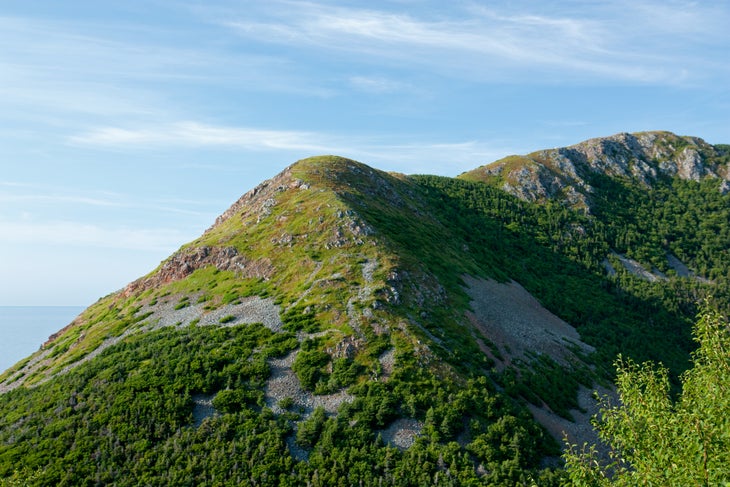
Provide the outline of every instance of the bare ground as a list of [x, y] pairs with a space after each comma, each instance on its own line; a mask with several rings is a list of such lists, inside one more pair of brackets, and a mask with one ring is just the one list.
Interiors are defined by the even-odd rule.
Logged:
[[421, 435], [423, 427], [423, 423], [415, 419], [405, 418], [401, 418], [394, 421], [385, 429], [380, 432], [382, 439], [388, 444], [404, 451], [414, 444], [417, 437]]
[[496, 344], [504, 362], [508, 365], [514, 358], [526, 359], [526, 352], [547, 354], [556, 361], [564, 363], [566, 358], [573, 354], [567, 346], [576, 345], [588, 353], [594, 348], [582, 342], [578, 333], [573, 327], [543, 307], [534, 297], [514, 280], [503, 284], [493, 280], [478, 279], [470, 276], [461, 276], [467, 285], [466, 290], [471, 299], [471, 311], [467, 313], [467, 317], [486, 339]]
[[581, 410], [570, 410], [575, 422], [561, 417], [544, 407], [540, 408], [532, 404], [528, 405], [535, 419], [542, 424], [545, 428], [558, 443], [563, 445], [565, 440], [571, 445], [576, 445], [580, 447], [584, 444], [595, 445], [599, 446], [599, 453], [605, 454], [607, 449], [598, 436], [591, 423], [592, 418], [599, 414], [600, 404], [594, 395], [597, 391], [600, 397], [608, 396], [612, 398], [612, 403], [616, 403], [616, 394], [614, 390], [598, 387], [595, 391], [581, 386], [578, 395], [578, 403]]
[[[568, 345], [577, 346], [587, 353], [594, 348], [582, 342], [578, 333], [573, 327], [546, 309], [517, 282], [499, 283], [493, 280], [478, 279], [470, 276], [463, 276], [471, 302], [472, 311], [467, 312], [467, 318], [480, 332], [498, 348], [500, 359], [487, 347], [481, 347], [483, 351], [497, 362], [498, 368], [511, 364], [514, 359], [528, 360], [526, 352], [545, 354], [560, 363], [566, 363], [567, 358], [576, 358]], [[592, 390], [582, 387], [578, 395], [579, 410], [570, 411], [575, 421], [570, 421], [555, 414], [546, 407], [529, 406], [533, 416], [561, 444], [565, 435], [571, 443], [582, 445], [585, 441], [594, 445], [599, 441], [589, 420], [598, 412], [598, 405], [592, 395]], [[603, 388], [598, 388], [600, 395], [613, 395], [613, 391]]]
[[299, 409], [302, 413], [303, 418], [308, 417], [316, 408], [321, 406], [330, 415], [335, 414], [342, 403], [352, 401], [354, 397], [342, 390], [332, 394], [322, 395], [315, 395], [303, 389], [291, 367], [298, 352], [296, 349], [281, 359], [270, 359], [271, 374], [265, 388], [265, 397], [266, 405], [276, 413], [282, 413], [283, 409], [278, 405], [284, 398], [292, 398], [294, 409]]

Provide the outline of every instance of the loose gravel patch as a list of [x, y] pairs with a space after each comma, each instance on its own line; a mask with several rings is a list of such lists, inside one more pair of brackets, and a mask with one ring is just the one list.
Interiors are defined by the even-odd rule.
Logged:
[[278, 404], [285, 398], [290, 398], [293, 404], [291, 409], [302, 413], [302, 417], [306, 419], [318, 407], [323, 407], [326, 413], [330, 415], [335, 414], [342, 403], [352, 401], [355, 397], [344, 391], [325, 395], [315, 395], [303, 389], [299, 381], [291, 367], [298, 352], [296, 349], [281, 359], [270, 359], [269, 363], [271, 370], [271, 374], [264, 391], [266, 404], [274, 412], [278, 414], [285, 412]]
[[[186, 325], [197, 319], [199, 325], [219, 325], [231, 326], [244, 323], [262, 323], [268, 328], [276, 332], [281, 331], [283, 325], [279, 316], [279, 307], [274, 304], [273, 298], [250, 297], [241, 300], [240, 303], [224, 305], [212, 310], [205, 310], [205, 303], [190, 304], [180, 309], [175, 309], [178, 303], [171, 300], [165, 303], [144, 307], [142, 312], [152, 311], [152, 315], [142, 322], [154, 324], [154, 328], [166, 326]], [[233, 317], [229, 322], [220, 323], [226, 317]]]
[[468, 276], [461, 276], [467, 285], [466, 290], [471, 299], [471, 311], [467, 313], [468, 320], [486, 337], [497, 345], [507, 364], [514, 358], [527, 359], [526, 352], [546, 354], [559, 363], [566, 363], [566, 358], [574, 355], [568, 345], [576, 345], [586, 353], [595, 350], [591, 346], [582, 342], [576, 329], [546, 309], [528, 292], [520, 285], [513, 281], [503, 284], [492, 280], [479, 279]]
[[386, 380], [390, 377], [394, 369], [395, 363], [395, 348], [390, 348], [384, 352], [379, 356], [378, 360], [381, 366], [382, 372], [382, 378]]
[[192, 410], [194, 426], [197, 427], [201, 425], [204, 419], [215, 416], [217, 413], [212, 404], [213, 395], [192, 395], [193, 405], [193, 412]]
[[[205, 309], [205, 303], [191, 303], [179, 309], [175, 309], [180, 303], [179, 298], [170, 296], [167, 300], [144, 306], [139, 310], [138, 314], [151, 313], [148, 317], [126, 330], [119, 336], [106, 339], [95, 349], [79, 360], [63, 368], [58, 374], [63, 374], [92, 359], [104, 350], [132, 334], [150, 331], [167, 326], [186, 326], [195, 321], [201, 326], [231, 326], [247, 323], [261, 323], [272, 331], [279, 332], [284, 328], [280, 318], [279, 309], [272, 298], [251, 297], [242, 299], [237, 304], [227, 304], [211, 310]], [[14, 375], [0, 385], [0, 393], [4, 393], [23, 384], [22, 377], [27, 376], [40, 367], [48, 363], [48, 351], [44, 351], [28, 363]], [[48, 376], [38, 383], [43, 383], [54, 376]], [[191, 297], [191, 302], [198, 297]]]
[[384, 430], [380, 431], [382, 439], [388, 444], [402, 450], [406, 450], [415, 443], [416, 438], [422, 434], [423, 426], [422, 422], [414, 419], [406, 418], [401, 418], [394, 421]]
[[[578, 404], [581, 410], [571, 410], [574, 421], [561, 417], [544, 407], [540, 408], [534, 405], [528, 404], [530, 410], [536, 420], [543, 425], [550, 434], [560, 445], [563, 441], [566, 436], [569, 443], [581, 446], [586, 443], [597, 446], [599, 455], [608, 456], [608, 447], [599, 438], [591, 423], [591, 419], [599, 413], [600, 405], [594, 397], [591, 389], [581, 386], [578, 395]], [[598, 387], [597, 391], [600, 397], [609, 396], [613, 404], [617, 403], [617, 394], [615, 390]]]

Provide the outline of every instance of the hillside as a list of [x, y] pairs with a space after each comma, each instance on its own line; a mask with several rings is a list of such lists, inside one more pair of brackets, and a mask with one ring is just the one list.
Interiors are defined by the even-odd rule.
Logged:
[[594, 204], [595, 178], [606, 177], [623, 180], [630, 180], [648, 188], [667, 178], [698, 182], [708, 178], [719, 180], [719, 190], [723, 195], [730, 191], [730, 146], [725, 145], [713, 146], [696, 137], [678, 136], [668, 132], [644, 132], [635, 134], [620, 133], [613, 136], [591, 139], [569, 147], [544, 150], [521, 156], [511, 156], [460, 175], [463, 179], [483, 182], [500, 187], [511, 194], [528, 201], [558, 200], [576, 208], [583, 208], [589, 211]]
[[[729, 308], [727, 150], [661, 132], [652, 139], [623, 135], [499, 162], [455, 178], [390, 174], [332, 155], [301, 160], [239, 198], [200, 238], [181, 247], [155, 270], [96, 303], [47, 341], [40, 351], [0, 375], [0, 476], [25, 477], [34, 485], [101, 483], [132, 485], [256, 483], [266, 485], [400, 484], [405, 485], [481, 483], [509, 486], [539, 478], [541, 485], [557, 484], [561, 475], [556, 459], [563, 430], [575, 441], [594, 440], [587, 426], [592, 388], [609, 391], [616, 354], [664, 362], [675, 377], [687, 367], [691, 345], [690, 330], [699, 297], [711, 295], [725, 313]], [[616, 140], [642, 140], [643, 159], [630, 159], [617, 148], [607, 156]], [[557, 178], [549, 191], [538, 188], [545, 170]], [[693, 149], [700, 159], [693, 172], [681, 163]], [[583, 158], [559, 159], [582, 149]]]

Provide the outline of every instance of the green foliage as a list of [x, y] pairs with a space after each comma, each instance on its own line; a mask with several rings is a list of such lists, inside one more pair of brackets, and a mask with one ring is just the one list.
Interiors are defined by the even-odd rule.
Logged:
[[42, 471], [30, 471], [26, 469], [14, 471], [12, 475], [3, 479], [0, 479], [0, 487], [25, 487], [36, 484], [42, 473]]
[[330, 363], [331, 357], [326, 353], [319, 349], [315, 340], [305, 340], [302, 344], [301, 350], [297, 355], [292, 365], [292, 369], [296, 374], [302, 386], [308, 390], [313, 391], [319, 382], [326, 382], [328, 375], [324, 369], [326, 365]]
[[[274, 333], [259, 324], [224, 327], [171, 327], [129, 337], [66, 374], [31, 389], [20, 388], [0, 396], [0, 480], [9, 485], [89, 485], [93, 484], [138, 485], [341, 485], [520, 485], [532, 478], [551, 479], [555, 475], [540, 469], [540, 458], [553, 452], [549, 438], [534, 423], [528, 414], [496, 390], [486, 378], [462, 383], [439, 379], [413, 362], [405, 361], [387, 382], [365, 381], [350, 388], [356, 399], [344, 405], [336, 416], [328, 417], [321, 408], [296, 426], [294, 435], [290, 412], [277, 416], [263, 406], [262, 392], [269, 370], [264, 358], [289, 353], [298, 343], [290, 333]], [[384, 444], [376, 432], [400, 417], [420, 418], [429, 433], [404, 452]], [[219, 414], [196, 424], [193, 415], [197, 394], [214, 395], [213, 404]], [[336, 359], [331, 373], [345, 383], [351, 379], [354, 361]], [[293, 436], [308, 453], [307, 462], [293, 459], [286, 443]], [[314, 353], [322, 344], [312, 341], [303, 343], [300, 354]]]
[[308, 333], [315, 333], [320, 331], [320, 325], [312, 306], [297, 305], [291, 307], [283, 313], [281, 317], [285, 330], [294, 332], [297, 331], [304, 331]]
[[[51, 344], [49, 365], [30, 377], [35, 389], [20, 388], [0, 397], [0, 473], [8, 482], [27, 478], [30, 485], [531, 485], [556, 485], [565, 478], [560, 471], [540, 468], [544, 457], [560, 453], [556, 444], [534, 421], [522, 403], [545, 404], [567, 418], [578, 387], [606, 374], [619, 351], [627, 357], [623, 371], [659, 395], [667, 393], [685, 367], [692, 347], [688, 327], [696, 299], [712, 287], [719, 303], [728, 303], [728, 201], [711, 184], [662, 181], [651, 191], [639, 190], [626, 181], [595, 181], [595, 213], [575, 212], [556, 203], [530, 204], [481, 183], [427, 176], [391, 176], [341, 158], [325, 157], [303, 161], [291, 170], [312, 188], [280, 191], [266, 213], [244, 208], [190, 245], [230, 246], [250, 263], [275, 270], [268, 279], [247, 278], [209, 266], [184, 278], [127, 298], [118, 294], [101, 300]], [[470, 305], [461, 279], [464, 274], [519, 282], [549, 310], [575, 326], [596, 352], [567, 367], [538, 355], [499, 374], [477, 344], [477, 331], [464, 328], [463, 313]], [[93, 359], [43, 384], [41, 378], [85, 357], [103, 342], [144, 324], [143, 304], [167, 303], [179, 310], [195, 299], [209, 310], [252, 296], [271, 296], [281, 308], [285, 333], [274, 333], [260, 325], [169, 329], [128, 336]], [[347, 387], [354, 399], [329, 418], [321, 408], [299, 423], [293, 399], [279, 401], [285, 412], [276, 417], [264, 404], [264, 386], [269, 374], [268, 357], [284, 356], [300, 346], [295, 333], [323, 333], [301, 343], [293, 368], [303, 387], [320, 395]], [[668, 281], [644, 282], [615, 263], [616, 275], [607, 277], [603, 263], [613, 249], [668, 274]], [[386, 430], [399, 418], [422, 422], [424, 434], [405, 452], [383, 443]], [[326, 352], [340, 336], [354, 336], [365, 342], [352, 359], [333, 358]], [[713, 284], [674, 275], [666, 260], [670, 251]], [[211, 396], [218, 415], [201, 420], [193, 418], [197, 395]], [[393, 346], [397, 363], [386, 380], [377, 357]], [[698, 450], [693, 455], [727, 443], [708, 429]], [[633, 363], [661, 359], [670, 372], [655, 375]], [[294, 460], [287, 446], [294, 436], [308, 461]], [[658, 400], [654, 411], [677, 410], [675, 403]], [[587, 479], [596, 472], [584, 469], [570, 472]], [[365, 263], [376, 263], [367, 276]], [[234, 323], [231, 314], [220, 323]]]
[[730, 482], [730, 424], [727, 419], [730, 408], [730, 331], [727, 320], [717, 312], [705, 306], [693, 332], [700, 346], [693, 354], [693, 367], [682, 375], [682, 392], [676, 400], [671, 399], [667, 370], [648, 363], [639, 365], [628, 359], [618, 359], [617, 364], [617, 382], [620, 404], [614, 405], [605, 400], [597, 426], [600, 437], [611, 447], [610, 462], [601, 462], [594, 447], [583, 446], [582, 451], [572, 444], [564, 455], [572, 485], [598, 486], [603, 485], [725, 485]]
[[[70, 372], [33, 389], [20, 388], [0, 396], [0, 478], [22, 478], [30, 485], [84, 485], [88, 483], [115, 483], [119, 485], [204, 483], [205, 475], [230, 475], [230, 470], [217, 470], [216, 460], [229, 449], [264, 449], [250, 458], [255, 462], [261, 460], [276, 478], [276, 472], [290, 472], [292, 464], [289, 456], [270, 457], [264, 451], [281, 449], [289, 427], [284, 420], [254, 411], [263, 403], [262, 385], [270, 373], [263, 357], [291, 350], [291, 335], [274, 333], [259, 324], [228, 327], [202, 327], [166, 328], [148, 333], [133, 335]], [[198, 429], [193, 428], [193, 394], [215, 394], [214, 403], [224, 415], [209, 420]], [[256, 479], [265, 472], [253, 464], [240, 468], [239, 473]], [[194, 451], [197, 467], [189, 459]], [[218, 438], [211, 444], [211, 432]], [[23, 472], [33, 472], [28, 478]]]
[[227, 315], [223, 317], [222, 316], [219, 320], [219, 323], [224, 324], [229, 323], [235, 320], [236, 318], [236, 316], [232, 315]]
[[283, 409], [290, 409], [294, 404], [293, 399], [290, 397], [286, 397], [279, 401], [278, 406]]
[[[487, 276], [496, 279], [513, 278], [540, 300], [545, 307], [577, 328], [583, 341], [595, 347], [597, 352], [584, 359], [597, 367], [599, 375], [610, 374], [610, 365], [619, 353], [641, 360], [660, 360], [668, 366], [674, 378], [685, 369], [691, 345], [688, 312], [694, 312], [693, 301], [697, 296], [686, 291], [691, 286], [702, 286], [676, 280], [669, 286], [648, 282], [622, 274], [611, 280], [606, 275], [603, 262], [613, 246], [601, 219], [563, 207], [557, 203], [533, 204], [522, 201], [486, 184], [432, 176], [412, 177], [423, 190], [434, 215], [447, 231], [421, 239], [411, 234], [403, 237], [402, 245], [415, 255], [425, 255], [424, 260], [453, 297], [463, 296], [459, 278], [464, 273]], [[544, 401], [554, 410], [565, 416], [575, 404], [573, 395], [556, 393], [551, 384], [562, 383], [570, 391], [575, 391], [579, 383], [590, 382], [583, 366], [577, 365], [572, 372], [538, 361], [527, 365], [534, 373], [526, 371], [516, 376], [511, 392], [537, 403]], [[461, 363], [465, 372], [484, 369], [484, 364], [474, 360], [484, 355], [475, 350], [455, 361], [451, 351], [471, 350], [470, 337], [444, 319], [436, 321], [433, 334], [441, 339], [447, 350], [442, 356], [451, 362]], [[450, 312], [462, 303], [456, 300], [450, 302]], [[432, 240], [441, 243], [436, 247], [431, 244]]]
[[355, 383], [357, 379], [363, 372], [363, 367], [355, 362], [354, 360], [346, 358], [337, 358], [332, 361], [332, 371], [327, 384], [327, 389], [333, 392], [345, 387], [349, 386]]
[[707, 180], [699, 182], [676, 179], [659, 179], [650, 192], [630, 181], [595, 174], [590, 181], [595, 189], [593, 211], [596, 218], [604, 223], [606, 237], [613, 249], [643, 263], [649, 270], [653, 267], [665, 272], [671, 271], [665, 254], [671, 252], [700, 275], [712, 279], [728, 279], [727, 243], [730, 239], [730, 195], [724, 195], [718, 190], [719, 180]]
[[239, 389], [227, 389], [218, 392], [212, 402], [212, 404], [216, 410], [225, 413], [233, 413], [241, 411], [245, 404], [245, 397], [243, 391]]
[[545, 355], [541, 355], [527, 364], [519, 363], [516, 369], [509, 368], [497, 378], [510, 396], [524, 398], [536, 406], [541, 406], [543, 402], [549, 404], [552, 411], [565, 418], [573, 420], [570, 409], [580, 409], [576, 399], [580, 386], [592, 387], [596, 376], [585, 364], [575, 363], [568, 365], [559, 363]]
[[185, 307], [189, 306], [190, 302], [189, 301], [189, 297], [185, 296], [174, 306], [174, 309], [177, 310], [185, 308]]
[[307, 420], [300, 423], [297, 430], [296, 440], [299, 445], [307, 447], [312, 447], [316, 443], [320, 436], [326, 420], [325, 410], [321, 407], [316, 407], [312, 415]]

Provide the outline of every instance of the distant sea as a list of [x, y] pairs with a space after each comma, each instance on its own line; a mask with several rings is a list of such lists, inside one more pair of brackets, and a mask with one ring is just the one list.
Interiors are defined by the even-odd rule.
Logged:
[[86, 308], [81, 306], [0, 306], [0, 372], [4, 371], [22, 359], [37, 351], [50, 335], [65, 327]]

